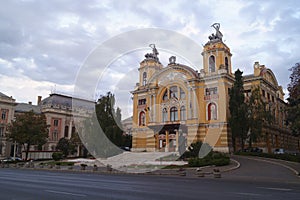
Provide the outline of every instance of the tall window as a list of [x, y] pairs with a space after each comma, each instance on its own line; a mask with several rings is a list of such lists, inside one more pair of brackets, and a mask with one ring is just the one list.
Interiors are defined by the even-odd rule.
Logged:
[[165, 122], [168, 120], [168, 112], [166, 108], [165, 107], [162, 111], [162, 121]]
[[2, 120], [5, 120], [6, 119], [7, 111], [6, 110], [2, 110], [1, 117]]
[[139, 126], [145, 126], [145, 112], [141, 111], [143, 112], [140, 112], [139, 119]]
[[53, 141], [57, 141], [58, 139], [58, 133], [55, 129], [55, 131], [53, 131], [52, 136]]
[[215, 58], [213, 55], [209, 57], [209, 72], [215, 72]]
[[208, 113], [208, 120], [217, 120], [217, 108], [215, 103], [210, 103], [208, 106], [207, 115]]
[[65, 126], [64, 137], [68, 138], [69, 126]]
[[143, 84], [145, 87], [147, 80], [147, 73], [145, 71], [143, 74]]
[[4, 137], [4, 127], [0, 127], [0, 137]]
[[186, 110], [185, 106], [182, 106], [180, 109], [180, 119], [181, 121], [186, 120]]
[[225, 67], [228, 71], [229, 66], [228, 59], [229, 58], [225, 57]]
[[53, 122], [54, 126], [58, 126], [58, 120], [56, 118]]
[[177, 121], [178, 119], [178, 109], [176, 107], [172, 107], [170, 110], [170, 121]]

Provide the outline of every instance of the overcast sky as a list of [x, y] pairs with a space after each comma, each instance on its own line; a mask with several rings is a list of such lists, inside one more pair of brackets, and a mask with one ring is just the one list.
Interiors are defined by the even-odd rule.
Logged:
[[[205, 44], [208, 40], [208, 36], [215, 31], [210, 26], [216, 22], [220, 23], [224, 41], [231, 48], [233, 71], [239, 68], [246, 74], [253, 73], [253, 63], [257, 61], [269, 68], [274, 72], [280, 85], [286, 90], [290, 74], [289, 70], [296, 62], [300, 62], [300, 1], [251, 1], [225, 0], [199, 1], [165, 1], [154, 0], [98, 1], [55, 0], [41, 1], [28, 0], [18, 1], [13, 0], [7, 1], [2, 0], [0, 8], [0, 92], [13, 97], [18, 102], [25, 102], [32, 101], [35, 105], [38, 94], [46, 98], [51, 92], [61, 92], [69, 94], [73, 94], [75, 80], [82, 65], [94, 49], [111, 38], [125, 32], [142, 28], [160, 28], [175, 31], [193, 40], [200, 45]], [[129, 90], [133, 90], [135, 82], [138, 82], [137, 68], [145, 53], [150, 52], [149, 44], [145, 44], [145, 49], [128, 54], [116, 59], [106, 71], [106, 78], [100, 81], [105, 82], [105, 87], [98, 89], [93, 98], [105, 91], [114, 89], [116, 80], [123, 78], [122, 85], [128, 89], [128, 97], [124, 100], [127, 104], [131, 104]], [[169, 55], [159, 57], [163, 64], [167, 64]], [[129, 116], [128, 108], [121, 108], [125, 116]], [[124, 75], [130, 72], [130, 77]], [[197, 66], [200, 70], [203, 66]]]

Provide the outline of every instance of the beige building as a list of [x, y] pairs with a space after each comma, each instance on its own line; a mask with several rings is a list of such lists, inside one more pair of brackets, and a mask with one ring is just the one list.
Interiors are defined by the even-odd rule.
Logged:
[[0, 117], [0, 159], [2, 159], [8, 157], [12, 152], [13, 151], [12, 142], [7, 141], [7, 127], [10, 122], [14, 119], [14, 112], [16, 104], [15, 99], [4, 94], [0, 92]]
[[[203, 60], [203, 68], [198, 72], [190, 67], [176, 62], [176, 56], [170, 57], [168, 66], [163, 66], [159, 60], [157, 48], [152, 46], [152, 53], [146, 54], [139, 67], [139, 80], [133, 92], [133, 123], [132, 134], [133, 138], [132, 151], [172, 151], [182, 153], [192, 142], [200, 140], [209, 144], [217, 151], [228, 152], [232, 151], [231, 133], [228, 125], [229, 111], [229, 91], [234, 82], [234, 76], [232, 72], [231, 58], [232, 56], [230, 49], [222, 40], [222, 34], [219, 30], [219, 24], [214, 24], [216, 33], [209, 36], [209, 40], [205, 45], [202, 52]], [[299, 150], [299, 138], [293, 137], [285, 125], [285, 103], [284, 103], [282, 87], [278, 85], [276, 78], [272, 71], [256, 62], [253, 67], [254, 73], [244, 77], [245, 95], [250, 95], [253, 87], [259, 85], [264, 98], [274, 110], [277, 123], [272, 126], [264, 126], [263, 135], [259, 143], [255, 144], [262, 148], [266, 152], [272, 152], [274, 148], [283, 147], [287, 149]]]

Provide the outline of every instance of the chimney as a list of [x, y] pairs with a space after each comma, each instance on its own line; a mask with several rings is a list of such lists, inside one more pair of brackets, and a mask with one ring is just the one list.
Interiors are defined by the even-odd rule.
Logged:
[[42, 96], [38, 96], [37, 103], [37, 105], [39, 105], [42, 99]]

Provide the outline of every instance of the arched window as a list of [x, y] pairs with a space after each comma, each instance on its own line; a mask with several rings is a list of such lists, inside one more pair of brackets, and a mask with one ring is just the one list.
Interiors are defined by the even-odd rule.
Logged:
[[139, 119], [139, 126], [145, 126], [145, 112], [141, 111], [143, 112], [140, 112]]
[[215, 103], [209, 103], [207, 111], [208, 119], [209, 120], [217, 120], [217, 107]]
[[170, 110], [170, 121], [177, 121], [178, 119], [178, 109], [176, 107], [172, 107]]
[[143, 74], [143, 86], [145, 86], [147, 81], [147, 73], [145, 71]]
[[167, 89], [164, 93], [163, 97], [163, 101], [167, 100], [168, 98], [168, 91]]
[[166, 122], [168, 119], [168, 112], [166, 108], [165, 107], [162, 111], [162, 122]]
[[215, 72], [215, 58], [212, 54], [209, 58], [209, 72]]
[[181, 87], [180, 90], [180, 99], [185, 99], [185, 95], [186, 96], [184, 91]]
[[228, 58], [226, 56], [225, 59], [225, 69], [227, 69], [228, 71], [229, 67]]
[[186, 110], [185, 106], [181, 106], [180, 111], [180, 119], [181, 121], [186, 120]]

